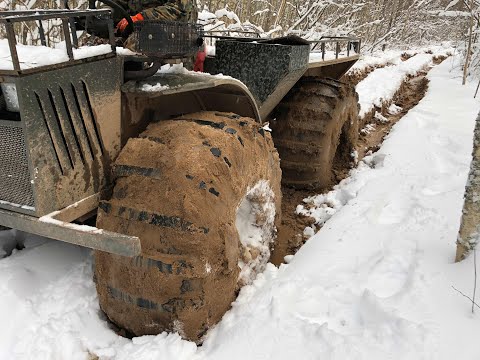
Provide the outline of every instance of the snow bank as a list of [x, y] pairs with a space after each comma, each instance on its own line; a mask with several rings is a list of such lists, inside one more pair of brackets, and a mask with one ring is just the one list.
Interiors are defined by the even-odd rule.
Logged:
[[211, 359], [257, 359], [268, 354], [268, 358], [283, 359], [472, 359], [480, 358], [480, 350], [475, 339], [480, 327], [480, 318], [469, 313], [471, 304], [452, 289], [452, 285], [471, 295], [472, 286], [472, 260], [459, 264], [453, 264], [464, 187], [468, 172], [473, 123], [480, 106], [480, 102], [473, 99], [474, 84], [463, 88], [457, 74], [450, 74], [450, 59], [431, 71], [429, 90], [425, 98], [398, 123], [378, 154], [371, 157], [333, 192], [317, 202], [320, 208], [323, 204], [336, 212], [323, 227], [295, 256], [289, 265], [277, 269], [272, 266], [249, 287], [243, 289], [233, 308], [210, 334], [202, 350]]
[[11, 229], [13, 230], [0, 231], [0, 259], [15, 253], [17, 248], [32, 248], [43, 244], [49, 241], [45, 238], [15, 230]]
[[401, 57], [404, 52], [411, 55], [431, 53], [435, 56], [449, 56], [455, 54], [455, 50], [449, 43], [442, 45], [433, 45], [419, 49], [403, 50], [398, 49], [382, 51], [377, 51], [372, 54], [366, 53], [362, 53], [359, 59], [347, 73], [349, 75], [353, 75], [361, 73], [370, 68], [374, 68], [401, 64]]
[[386, 50], [388, 51], [377, 52], [373, 54], [362, 54], [360, 58], [346, 74], [354, 74], [361, 73], [368, 68], [373, 67], [380, 67], [388, 65], [396, 65], [400, 64], [401, 60], [401, 50]]
[[408, 76], [414, 76], [432, 64], [433, 55], [429, 54], [419, 54], [407, 60], [396, 65], [389, 66], [375, 70], [357, 85], [356, 89], [359, 95], [360, 110], [359, 115], [362, 118], [376, 107], [382, 107], [382, 105], [392, 100], [397, 91]]

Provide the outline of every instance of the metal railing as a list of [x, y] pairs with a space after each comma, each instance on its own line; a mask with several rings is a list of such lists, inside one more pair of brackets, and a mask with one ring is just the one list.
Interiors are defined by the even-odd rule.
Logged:
[[327, 45], [332, 44], [334, 49], [335, 55], [335, 59], [338, 59], [340, 54], [342, 50], [342, 45], [346, 45], [347, 58], [353, 50], [356, 54], [360, 54], [361, 46], [361, 39], [353, 37], [341, 37], [330, 36], [326, 37], [323, 37], [318, 40], [314, 41], [310, 41], [311, 46], [311, 52], [315, 52], [319, 45], [322, 56], [322, 60], [325, 60]]
[[78, 48], [78, 39], [76, 33], [75, 18], [95, 16], [104, 17], [107, 21], [109, 36], [109, 41], [112, 48], [112, 52], [115, 53], [115, 41], [113, 23], [111, 16], [111, 10], [107, 9], [95, 10], [83, 10], [51, 9], [49, 10], [22, 10], [4, 11], [0, 12], [0, 24], [4, 24], [5, 28], [14, 70], [18, 72], [21, 71], [20, 62], [16, 48], [17, 42], [14, 27], [14, 23], [31, 21], [36, 22], [38, 26], [41, 44], [46, 47], [45, 33], [42, 22], [43, 20], [60, 19], [62, 30], [64, 36], [67, 54], [70, 62], [74, 60], [73, 47]]
[[245, 41], [250, 41], [261, 38], [260, 34], [256, 31], [242, 30], [235, 30], [227, 29], [217, 30], [212, 29], [203, 32], [203, 37], [207, 45], [211, 46], [215, 46], [217, 40], [238, 40], [245, 39]]

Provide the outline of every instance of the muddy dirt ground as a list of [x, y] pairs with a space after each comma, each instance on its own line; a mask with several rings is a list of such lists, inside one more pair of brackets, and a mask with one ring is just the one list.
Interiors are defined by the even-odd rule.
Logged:
[[[426, 77], [428, 70], [410, 78], [404, 82], [391, 103], [386, 105], [381, 109], [377, 109], [362, 121], [365, 125], [361, 131], [356, 147], [359, 162], [368, 154], [375, 152], [379, 149], [386, 135], [388, 135], [394, 125], [414, 107], [418, 104], [425, 95], [428, 88], [428, 81]], [[284, 262], [284, 256], [294, 254], [309, 238], [303, 234], [305, 227], [315, 224], [314, 219], [295, 214], [296, 208], [305, 198], [330, 191], [333, 187], [314, 191], [308, 190], [295, 190], [285, 187], [281, 188], [283, 192], [282, 211], [282, 223], [278, 230], [278, 239], [276, 247], [272, 255], [271, 261], [277, 265]], [[375, 69], [367, 69], [363, 73], [344, 77], [342, 81], [356, 85]], [[338, 167], [335, 171], [336, 184], [348, 176], [350, 168]], [[376, 111], [384, 116], [383, 122], [375, 117]], [[388, 110], [391, 104], [397, 106], [397, 110], [392, 113]], [[446, 58], [438, 58], [434, 59], [435, 66], [440, 63]]]

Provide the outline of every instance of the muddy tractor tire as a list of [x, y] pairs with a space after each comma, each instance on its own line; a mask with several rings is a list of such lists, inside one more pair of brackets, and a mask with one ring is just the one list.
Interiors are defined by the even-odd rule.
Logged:
[[338, 81], [329, 79], [305, 78], [294, 87], [277, 107], [271, 117], [276, 120], [270, 122], [272, 128], [275, 145], [280, 155], [283, 175], [282, 183], [287, 186], [298, 189], [326, 189], [334, 183], [337, 169], [349, 168], [353, 160], [351, 156], [359, 135], [358, 114], [359, 109], [358, 100], [358, 95], [352, 86]]
[[101, 308], [112, 322], [136, 336], [171, 331], [178, 332], [184, 338], [198, 342], [206, 331], [220, 320], [234, 299], [240, 286], [251, 281], [257, 272], [262, 271], [267, 262], [280, 218], [281, 200], [281, 173], [278, 156], [269, 133], [253, 120], [226, 113], [201, 112], [151, 124], [140, 136], [129, 140], [114, 164], [115, 185], [111, 199], [101, 202], [98, 212], [97, 227], [140, 237], [143, 254], [132, 259], [99, 251], [95, 253], [95, 280]]

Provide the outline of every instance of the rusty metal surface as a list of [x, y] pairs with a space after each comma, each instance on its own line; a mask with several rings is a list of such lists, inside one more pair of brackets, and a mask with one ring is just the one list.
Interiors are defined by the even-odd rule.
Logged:
[[309, 64], [308, 69], [305, 74], [305, 76], [311, 76], [323, 78], [331, 78], [337, 80], [341, 78], [359, 59], [360, 55], [356, 54], [348, 56], [330, 60], [322, 60], [311, 62]]
[[12, 228], [45, 237], [111, 253], [129, 257], [140, 255], [141, 251], [141, 245], [138, 237], [125, 235], [117, 233], [106, 231], [92, 227], [78, 225], [55, 220], [51, 217], [46, 217], [40, 220], [35, 217], [0, 209], [0, 224]]
[[30, 177], [33, 183], [35, 215], [39, 217], [67, 206], [104, 189], [110, 182], [110, 164], [120, 151], [121, 113], [121, 97], [120, 93], [122, 64], [121, 59], [113, 58], [71, 67], [15, 78], [21, 114], [21, 124], [25, 132], [25, 140], [29, 162]]
[[160, 73], [146, 80], [138, 82], [132, 81], [126, 83], [122, 86], [123, 106], [122, 118], [123, 122], [122, 130], [123, 144], [130, 137], [138, 135], [153, 120], [169, 119], [179, 115], [201, 111], [217, 111], [232, 112], [261, 121], [259, 111], [252, 95], [246, 86], [238, 80], [231, 78], [214, 76], [206, 74], [176, 74]]
[[261, 105], [259, 110], [261, 118], [265, 120], [268, 116], [274, 109], [282, 100], [285, 96], [301, 78], [304, 75], [305, 71], [304, 69], [300, 69], [289, 73], [278, 83], [274, 90]]

